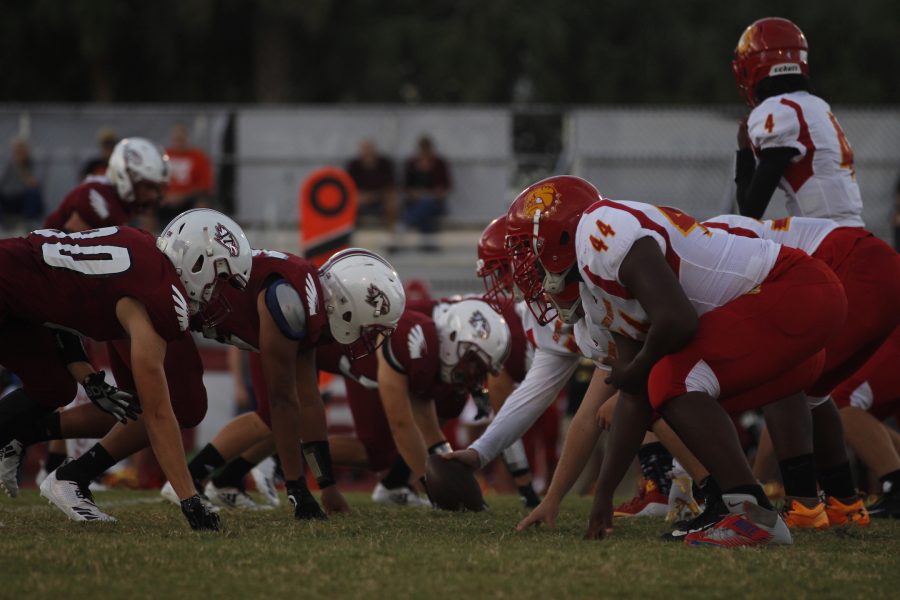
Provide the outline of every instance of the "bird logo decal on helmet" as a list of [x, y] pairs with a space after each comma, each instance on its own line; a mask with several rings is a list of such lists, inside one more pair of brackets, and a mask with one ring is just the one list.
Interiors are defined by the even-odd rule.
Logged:
[[217, 223], [215, 229], [214, 240], [226, 248], [229, 252], [231, 256], [236, 257], [239, 253], [239, 246], [234, 234], [221, 223]]
[[390, 302], [385, 293], [373, 284], [370, 284], [367, 290], [367, 294], [365, 300], [367, 304], [371, 305], [375, 309], [374, 314], [375, 317], [386, 315], [390, 310]]
[[469, 324], [473, 327], [475, 336], [481, 339], [487, 339], [490, 335], [490, 326], [486, 318], [481, 311], [476, 310], [469, 319]]
[[531, 218], [539, 211], [542, 215], [550, 213], [559, 198], [559, 194], [553, 184], [547, 184], [539, 187], [531, 191], [524, 201], [523, 211], [526, 217]]

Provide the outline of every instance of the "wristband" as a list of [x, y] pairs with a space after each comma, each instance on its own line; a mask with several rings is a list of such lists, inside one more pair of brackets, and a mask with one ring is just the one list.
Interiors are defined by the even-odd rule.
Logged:
[[335, 483], [328, 441], [315, 441], [300, 444], [305, 459], [316, 479], [317, 484], [320, 490], [327, 488], [335, 484]]
[[438, 443], [437, 443], [428, 448], [428, 455], [438, 455], [447, 454], [453, 451], [448, 441], [443, 441]]
[[79, 336], [67, 331], [56, 329], [54, 332], [54, 338], [61, 358], [66, 365], [78, 362], [90, 362], [87, 356]]

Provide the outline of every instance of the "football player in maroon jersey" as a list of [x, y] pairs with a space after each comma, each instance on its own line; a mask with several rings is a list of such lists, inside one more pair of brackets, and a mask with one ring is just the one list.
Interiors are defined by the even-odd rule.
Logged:
[[[393, 502], [411, 505], [427, 505], [410, 485], [411, 479], [418, 482], [424, 474], [428, 454], [448, 452], [449, 446], [440, 427], [440, 421], [458, 416], [471, 391], [482, 387], [487, 374], [499, 372], [509, 351], [509, 332], [504, 320], [481, 300], [468, 300], [448, 305], [448, 309], [437, 318], [408, 307], [400, 318], [395, 331], [377, 352], [356, 359], [345, 345], [334, 343], [319, 348], [316, 357], [318, 369], [344, 376], [356, 430], [355, 436], [329, 436], [335, 464], [368, 468], [379, 471], [390, 468], [386, 484], [399, 497]], [[269, 423], [274, 421], [264, 410], [238, 419], [244, 421], [243, 429], [257, 432], [241, 441], [250, 450], [231, 462], [213, 484], [234, 487], [268, 451], [257, 451], [266, 444]], [[260, 359], [251, 354], [250, 366], [255, 380], [260, 376]], [[213, 443], [222, 448], [228, 441], [224, 429]]]
[[[323, 405], [317, 388], [316, 347], [336, 341], [354, 359], [372, 353], [395, 327], [406, 302], [400, 278], [386, 260], [367, 250], [352, 248], [336, 254], [318, 270], [308, 261], [286, 253], [262, 250], [254, 252], [252, 276], [244, 294], [226, 290], [221, 297], [232, 307], [226, 317], [199, 327], [207, 337], [254, 351], [254, 387], [258, 403], [257, 412], [241, 416], [229, 423], [188, 465], [198, 490], [210, 473], [272, 434], [280, 458], [288, 493], [298, 519], [324, 518], [326, 514], [350, 510], [335, 484]], [[322, 492], [324, 513], [306, 486], [301, 455], [301, 448]], [[230, 490], [220, 495], [213, 493], [213, 500], [232, 507], [242, 496]], [[175, 500], [168, 483], [161, 492], [166, 499]], [[201, 314], [209, 318], [217, 307], [210, 307]]]
[[158, 205], [165, 191], [169, 176], [168, 157], [164, 151], [147, 139], [134, 137], [120, 140], [113, 150], [105, 176], [88, 176], [65, 197], [59, 207], [45, 219], [44, 227], [72, 232], [108, 226], [125, 225], [133, 215]]
[[[190, 317], [213, 300], [225, 280], [240, 288], [246, 286], [251, 266], [249, 245], [238, 224], [211, 209], [186, 212], [170, 224], [171, 235], [157, 243], [145, 232], [125, 227], [110, 227], [70, 234], [54, 230], [38, 230], [26, 238], [0, 242], [0, 261], [4, 266], [0, 280], [0, 325], [4, 339], [26, 339], [22, 345], [3, 344], [0, 362], [19, 374], [24, 387], [3, 399], [1, 442], [21, 453], [22, 442], [9, 436], [10, 430], [30, 442], [67, 436], [92, 438], [103, 434], [96, 421], [71, 425], [86, 427], [84, 431], [62, 431], [60, 414], [46, 414], [73, 398], [76, 385], [58, 360], [47, 360], [47, 336], [39, 325], [47, 323], [101, 341], [129, 338], [131, 369], [144, 413], [138, 420], [117, 425], [93, 448], [79, 459], [56, 470], [42, 483], [41, 493], [74, 520], [113, 520], [94, 504], [86, 485], [92, 477], [149, 443], [168, 477], [173, 481], [184, 513], [194, 529], [217, 529], [219, 520], [209, 513], [194, 489], [184, 462], [178, 420], [171, 403], [163, 365], [167, 343], [184, 337]], [[32, 324], [35, 343], [20, 333]]]
[[[44, 222], [44, 227], [73, 232], [108, 226], [127, 225], [130, 217], [154, 208], [159, 202], [167, 184], [169, 172], [168, 158], [162, 149], [144, 138], [131, 137], [119, 141], [113, 149], [105, 176], [89, 176], [66, 196], [61, 204]], [[206, 412], [207, 397], [202, 378], [203, 367], [192, 336], [186, 336], [180, 340], [170, 342], [167, 348], [165, 366], [172, 404], [182, 428], [190, 428], [199, 424]], [[128, 340], [115, 340], [107, 345], [113, 375], [120, 388], [135, 389], [129, 366]], [[64, 358], [76, 372], [76, 380], [84, 382], [86, 373], [93, 378], [94, 385], [85, 387], [86, 391], [104, 389], [102, 375], [94, 374], [89, 364], [85, 363], [77, 341], [58, 332], [59, 341], [68, 345]], [[48, 443], [48, 453], [37, 483], [60, 466], [66, 457], [65, 440], [53, 440]], [[64, 419], [76, 419], [76, 414], [68, 414]], [[111, 427], [114, 421], [107, 419]]]

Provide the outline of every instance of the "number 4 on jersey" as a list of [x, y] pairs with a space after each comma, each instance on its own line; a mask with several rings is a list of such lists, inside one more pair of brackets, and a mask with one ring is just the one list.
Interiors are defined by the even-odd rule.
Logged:
[[[611, 226], [600, 220], [596, 220], [596, 225], [600, 233], [604, 237], [614, 236], [615, 232]], [[604, 251], [608, 250], [608, 247], [604, 241], [592, 235], [588, 237], [596, 251]]]

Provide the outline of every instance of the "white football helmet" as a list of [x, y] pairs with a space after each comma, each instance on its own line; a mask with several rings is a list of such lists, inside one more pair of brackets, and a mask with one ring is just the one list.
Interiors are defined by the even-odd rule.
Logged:
[[[180, 214], [168, 224], [157, 240], [157, 247], [172, 261], [188, 295], [190, 313], [195, 314], [212, 302], [217, 284], [224, 280], [239, 289], [245, 288], [250, 278], [252, 258], [250, 245], [241, 227], [228, 216], [211, 209], [191, 209]], [[227, 306], [225, 314], [215, 315], [213, 319], [220, 323], [227, 313]]]
[[324, 303], [332, 335], [337, 342], [350, 346], [351, 358], [359, 358], [374, 351], [395, 328], [405, 308], [405, 292], [399, 277], [393, 267], [379, 255], [361, 248], [349, 248], [336, 253], [319, 270], [324, 296]]
[[510, 351], [510, 332], [507, 323], [489, 304], [482, 300], [466, 299], [449, 305], [446, 311], [434, 319], [439, 338], [439, 351], [441, 366], [441, 378], [445, 383], [460, 384], [471, 390], [481, 389], [488, 373], [496, 374], [501, 371]]
[[107, 170], [107, 177], [116, 187], [120, 198], [125, 202], [135, 202], [134, 184], [144, 180], [162, 186], [169, 182], [169, 159], [165, 151], [145, 138], [133, 137], [121, 139], [114, 148], [109, 160]]

